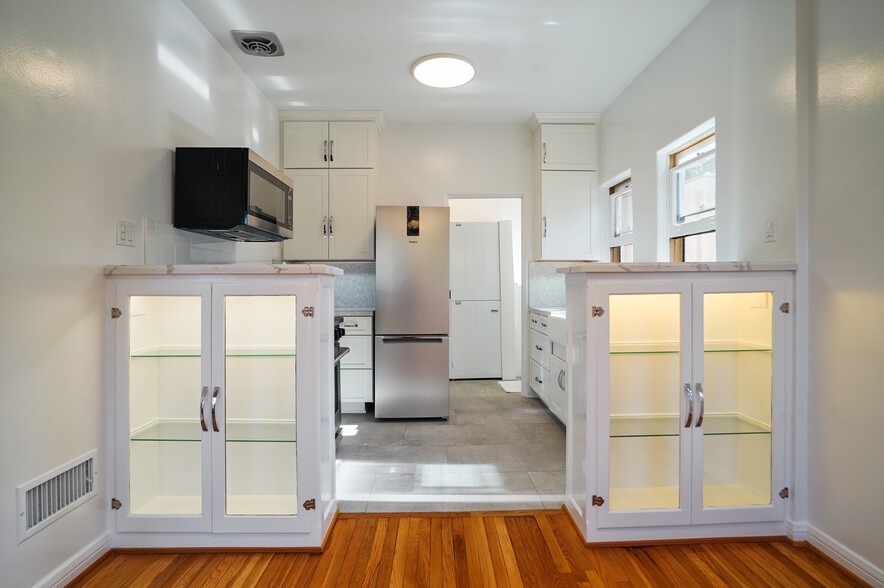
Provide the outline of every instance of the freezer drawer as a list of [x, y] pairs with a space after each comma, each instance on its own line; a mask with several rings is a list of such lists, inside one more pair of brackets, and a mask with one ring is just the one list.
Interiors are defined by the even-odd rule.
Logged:
[[375, 336], [375, 418], [449, 418], [449, 393], [448, 382], [449, 360], [449, 337], [445, 336]]

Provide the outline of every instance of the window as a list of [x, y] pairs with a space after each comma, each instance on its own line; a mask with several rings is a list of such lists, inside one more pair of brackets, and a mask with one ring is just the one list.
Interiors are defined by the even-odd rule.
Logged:
[[669, 155], [670, 233], [670, 257], [672, 261], [712, 261], [716, 260], [715, 241], [716, 188], [716, 140], [714, 128], [691, 140]]
[[632, 182], [630, 177], [608, 188], [611, 202], [611, 262], [633, 262], [633, 213]]

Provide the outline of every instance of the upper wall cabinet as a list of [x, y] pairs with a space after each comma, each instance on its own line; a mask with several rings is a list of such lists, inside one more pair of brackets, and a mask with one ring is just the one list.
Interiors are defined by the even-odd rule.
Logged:
[[381, 113], [364, 111], [325, 112], [280, 112], [282, 128], [281, 157], [285, 171], [294, 181], [294, 238], [284, 242], [284, 258], [292, 260], [370, 260], [374, 258], [375, 190], [379, 131], [384, 124]]
[[377, 160], [378, 129], [375, 121], [288, 121], [283, 123], [283, 168], [375, 168]]
[[540, 143], [538, 152], [540, 157], [540, 170], [581, 171], [597, 171], [597, 132], [595, 124], [541, 124], [536, 134]]
[[598, 179], [598, 116], [590, 114], [534, 114], [530, 126], [534, 136], [535, 176], [535, 240], [534, 257], [538, 260], [597, 260], [601, 246], [597, 241], [601, 234], [596, 198]]

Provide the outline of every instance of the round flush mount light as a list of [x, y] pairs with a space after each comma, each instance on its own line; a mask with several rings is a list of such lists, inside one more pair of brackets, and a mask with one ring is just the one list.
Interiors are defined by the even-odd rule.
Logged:
[[416, 80], [425, 85], [438, 88], [450, 88], [463, 85], [472, 80], [475, 74], [475, 68], [471, 62], [462, 56], [451, 54], [432, 54], [419, 59], [412, 65], [412, 74]]

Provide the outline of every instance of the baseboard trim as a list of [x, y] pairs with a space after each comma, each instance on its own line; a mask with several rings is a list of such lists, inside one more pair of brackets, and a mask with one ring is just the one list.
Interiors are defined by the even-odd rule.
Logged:
[[807, 542], [846, 569], [864, 581], [879, 588], [884, 587], [884, 570], [883, 570], [850, 549], [829, 535], [811, 525], [807, 525]]
[[110, 533], [106, 533], [85, 546], [34, 585], [40, 588], [57, 588], [65, 586], [71, 582], [97, 561], [111, 549], [111, 538]]

